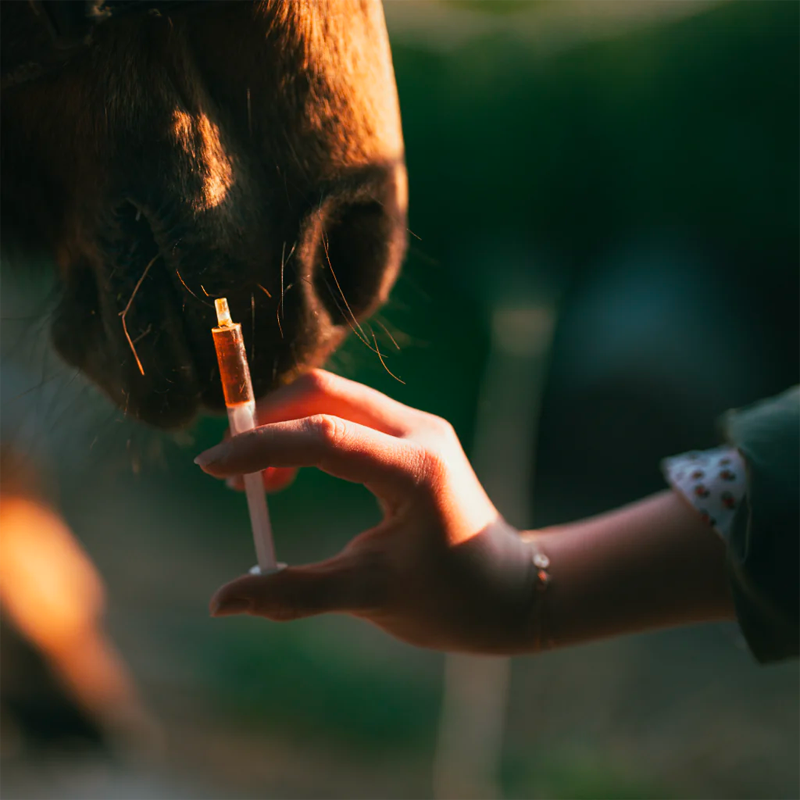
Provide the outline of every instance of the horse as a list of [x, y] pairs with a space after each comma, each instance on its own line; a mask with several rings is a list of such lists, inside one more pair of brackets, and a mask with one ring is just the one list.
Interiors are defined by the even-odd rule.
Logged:
[[[4, 253], [23, 262], [41, 257], [55, 264], [60, 295], [50, 324], [54, 348], [131, 417], [164, 430], [188, 425], [200, 410], [221, 411], [224, 404], [210, 329], [215, 323], [213, 298], [226, 295], [235, 319], [242, 321], [256, 396], [326, 360], [350, 330], [385, 301], [400, 268], [406, 245], [407, 182], [398, 98], [380, 0], [263, 0], [259, 2], [162, 2], [107, 0], [29, 0], [0, 4], [2, 87], [0, 220]], [[3, 700], [29, 738], [75, 735], [113, 739], [119, 732], [151, 739], [152, 725], [102, 625], [102, 580], [44, 491], [39, 464], [21, 470], [13, 442], [0, 442], [4, 476], [2, 547], [8, 587], [2, 598], [5, 682]], [[70, 615], [67, 625], [54, 626], [35, 581], [25, 581], [31, 559]], [[49, 697], [46, 718], [24, 702], [27, 696]], [[88, 673], [75, 652], [94, 660]]]
[[406, 247], [407, 181], [397, 90], [380, 0], [324, 0], [240, 2], [151, 2], [31, 0], [2, 4], [2, 188], [0, 206], [4, 251], [28, 257], [42, 254], [55, 263], [61, 294], [50, 325], [55, 349], [67, 363], [81, 371], [133, 418], [164, 429], [183, 427], [202, 409], [219, 412], [224, 406], [210, 329], [214, 323], [213, 298], [227, 296], [235, 319], [243, 321], [256, 396], [325, 361], [350, 331], [385, 301], [399, 271]]

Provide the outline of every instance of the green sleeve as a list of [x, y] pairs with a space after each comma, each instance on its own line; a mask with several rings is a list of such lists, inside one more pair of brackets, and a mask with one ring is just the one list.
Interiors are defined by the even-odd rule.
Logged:
[[722, 421], [727, 440], [741, 452], [747, 464], [747, 494], [734, 519], [729, 543], [728, 564], [737, 616], [747, 643], [758, 661], [764, 663], [798, 655], [800, 602], [800, 387], [795, 387], [778, 396], [726, 414]]

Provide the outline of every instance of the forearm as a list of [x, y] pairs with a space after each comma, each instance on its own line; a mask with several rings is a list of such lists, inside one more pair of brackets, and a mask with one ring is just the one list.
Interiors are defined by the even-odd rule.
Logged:
[[675, 625], [734, 618], [734, 610], [726, 575], [724, 543], [674, 491], [667, 491], [603, 515], [565, 525], [524, 534], [525, 538], [535, 540], [549, 559], [551, 580], [545, 593], [538, 598], [541, 630], [545, 641], [557, 646]]

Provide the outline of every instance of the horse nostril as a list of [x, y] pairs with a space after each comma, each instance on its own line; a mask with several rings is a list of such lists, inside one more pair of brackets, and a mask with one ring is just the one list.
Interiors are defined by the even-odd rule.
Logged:
[[113, 223], [103, 237], [103, 243], [108, 254], [125, 261], [132, 259], [138, 254], [139, 258], [148, 260], [158, 253], [159, 249], [149, 219], [138, 205], [130, 200], [123, 200], [112, 212]]
[[376, 199], [369, 199], [349, 203], [337, 209], [323, 221], [315, 260], [314, 285], [320, 298], [338, 324], [347, 324], [373, 310], [384, 301], [398, 269], [405, 239], [404, 230], [399, 230], [397, 222]]

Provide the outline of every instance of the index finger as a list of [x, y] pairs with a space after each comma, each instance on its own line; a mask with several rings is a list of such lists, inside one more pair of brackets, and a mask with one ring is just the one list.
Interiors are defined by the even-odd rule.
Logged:
[[339, 478], [362, 484], [379, 497], [394, 502], [404, 499], [418, 484], [426, 463], [424, 451], [412, 442], [383, 433], [370, 427], [329, 415], [316, 415], [310, 417], [264, 425], [249, 432], [232, 437], [198, 456], [195, 460], [204, 471], [217, 477], [254, 473], [270, 467], [316, 467]]
[[364, 425], [394, 436], [403, 436], [413, 427], [416, 411], [367, 386], [320, 369], [314, 369], [302, 375], [290, 384], [275, 390], [260, 400], [257, 405], [257, 417], [260, 424], [301, 418], [319, 414], [332, 415]]

